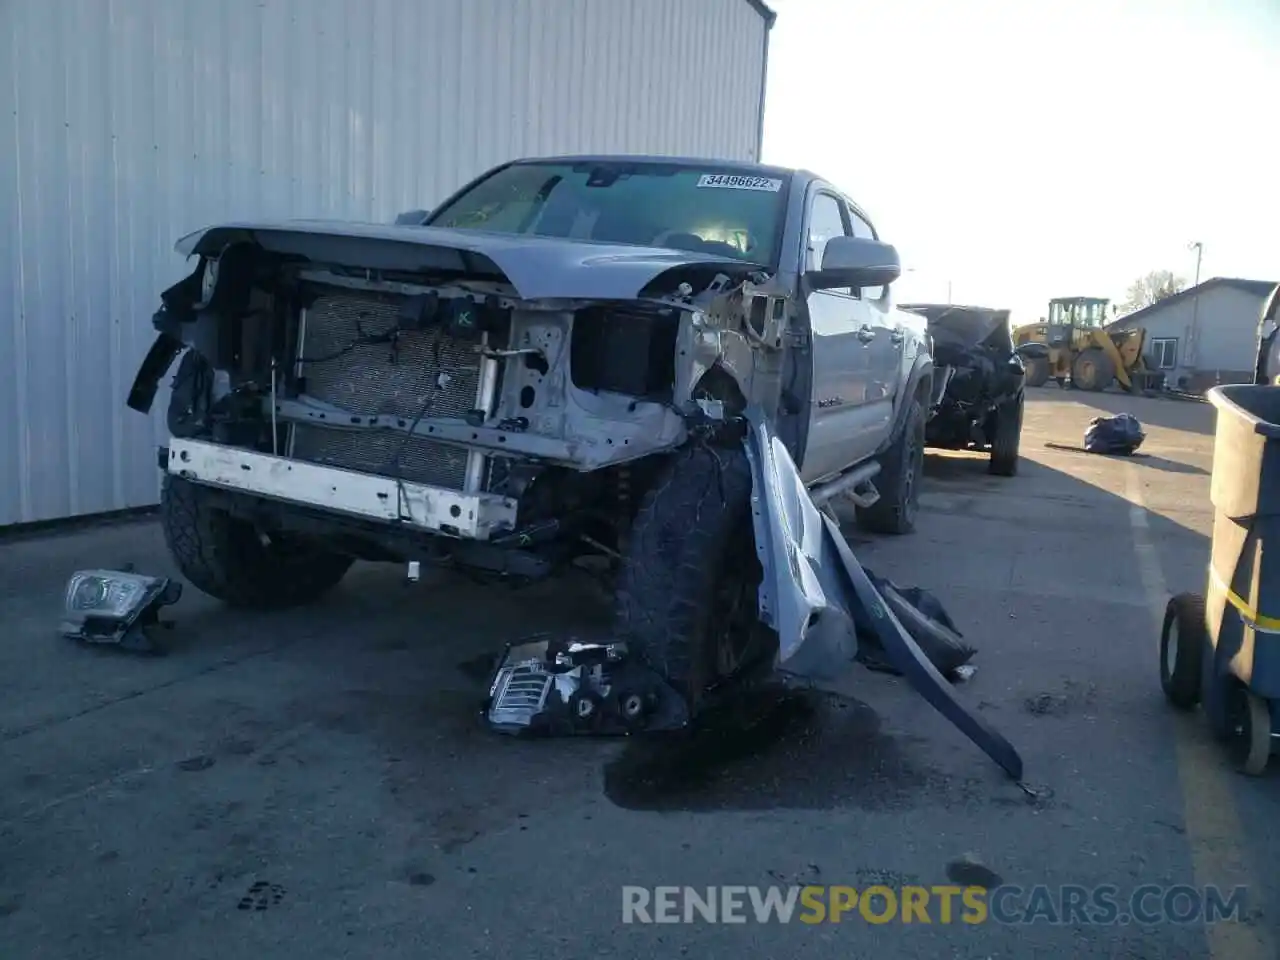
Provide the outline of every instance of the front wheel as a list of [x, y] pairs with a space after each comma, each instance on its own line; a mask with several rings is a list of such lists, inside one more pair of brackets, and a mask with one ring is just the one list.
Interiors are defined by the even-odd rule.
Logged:
[[645, 663], [682, 694], [695, 714], [707, 691], [730, 677], [740, 676], [759, 663], [771, 662], [777, 639], [759, 620], [757, 594], [761, 576], [750, 509], [752, 478], [748, 459], [742, 449], [695, 447], [678, 454], [646, 495], [630, 532], [616, 599], [618, 630]]
[[271, 536], [212, 504], [207, 489], [180, 478], [165, 474], [162, 487], [160, 509], [161, 524], [168, 549], [183, 576], [199, 590], [231, 606], [261, 609], [277, 609], [301, 605], [317, 599], [338, 584], [352, 564], [354, 559], [284, 535]]
[[923, 472], [923, 461], [925, 441], [925, 417], [923, 407], [918, 397], [913, 397], [900, 436], [881, 461], [882, 470], [873, 481], [881, 496], [871, 507], [857, 507], [856, 516], [859, 526], [870, 532], [897, 535], [907, 534], [914, 530], [919, 508], [919, 494]]

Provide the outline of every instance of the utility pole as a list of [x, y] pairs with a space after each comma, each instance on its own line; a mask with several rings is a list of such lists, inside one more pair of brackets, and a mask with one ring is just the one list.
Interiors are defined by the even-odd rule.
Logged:
[[1187, 353], [1182, 366], [1192, 367], [1198, 362], [1198, 342], [1199, 338], [1198, 309], [1200, 275], [1203, 253], [1203, 242], [1195, 241], [1188, 245], [1188, 250], [1194, 250], [1196, 254], [1195, 278], [1193, 288], [1192, 317], [1188, 340], [1188, 348]]
[[948, 278], [947, 285], [947, 302], [950, 306], [953, 302], [952, 295], [952, 281]]

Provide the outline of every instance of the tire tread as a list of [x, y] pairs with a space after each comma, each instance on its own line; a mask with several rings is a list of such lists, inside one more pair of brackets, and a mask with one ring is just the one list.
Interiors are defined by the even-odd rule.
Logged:
[[712, 655], [705, 647], [705, 618], [709, 616], [712, 593], [723, 566], [723, 553], [737, 523], [750, 523], [751, 470], [744, 450], [695, 446], [678, 454], [644, 497], [629, 536], [629, 548], [622, 567], [616, 599], [617, 627], [647, 663], [695, 704], [710, 679], [708, 658]]
[[354, 562], [349, 557], [319, 549], [278, 557], [253, 537], [251, 528], [222, 511], [210, 507], [197, 484], [167, 474], [163, 479], [161, 497], [161, 525], [168, 549], [183, 576], [199, 590], [234, 607], [273, 609], [295, 606], [314, 600], [336, 585]]

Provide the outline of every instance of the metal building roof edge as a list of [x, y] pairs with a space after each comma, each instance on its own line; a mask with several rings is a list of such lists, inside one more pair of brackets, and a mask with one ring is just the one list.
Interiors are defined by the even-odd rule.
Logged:
[[1212, 277], [1195, 286], [1183, 290], [1147, 306], [1118, 318], [1106, 325], [1106, 329], [1118, 328], [1131, 322], [1135, 319], [1152, 313], [1197, 293], [1203, 293], [1212, 287], [1229, 286], [1267, 298], [1277, 286], [1277, 281], [1263, 281], [1229, 277]]
[[773, 10], [762, 0], [745, 0], [765, 21], [767, 30], [773, 27], [777, 18], [777, 13]]

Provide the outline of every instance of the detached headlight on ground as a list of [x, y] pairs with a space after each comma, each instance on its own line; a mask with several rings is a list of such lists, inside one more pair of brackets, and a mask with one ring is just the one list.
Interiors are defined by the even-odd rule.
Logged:
[[60, 634], [66, 638], [85, 642], [114, 644], [137, 650], [153, 650], [155, 646], [146, 629], [157, 624], [159, 608], [178, 602], [182, 593], [182, 583], [161, 577], [151, 577], [130, 572], [99, 570], [76, 571], [67, 584]]

